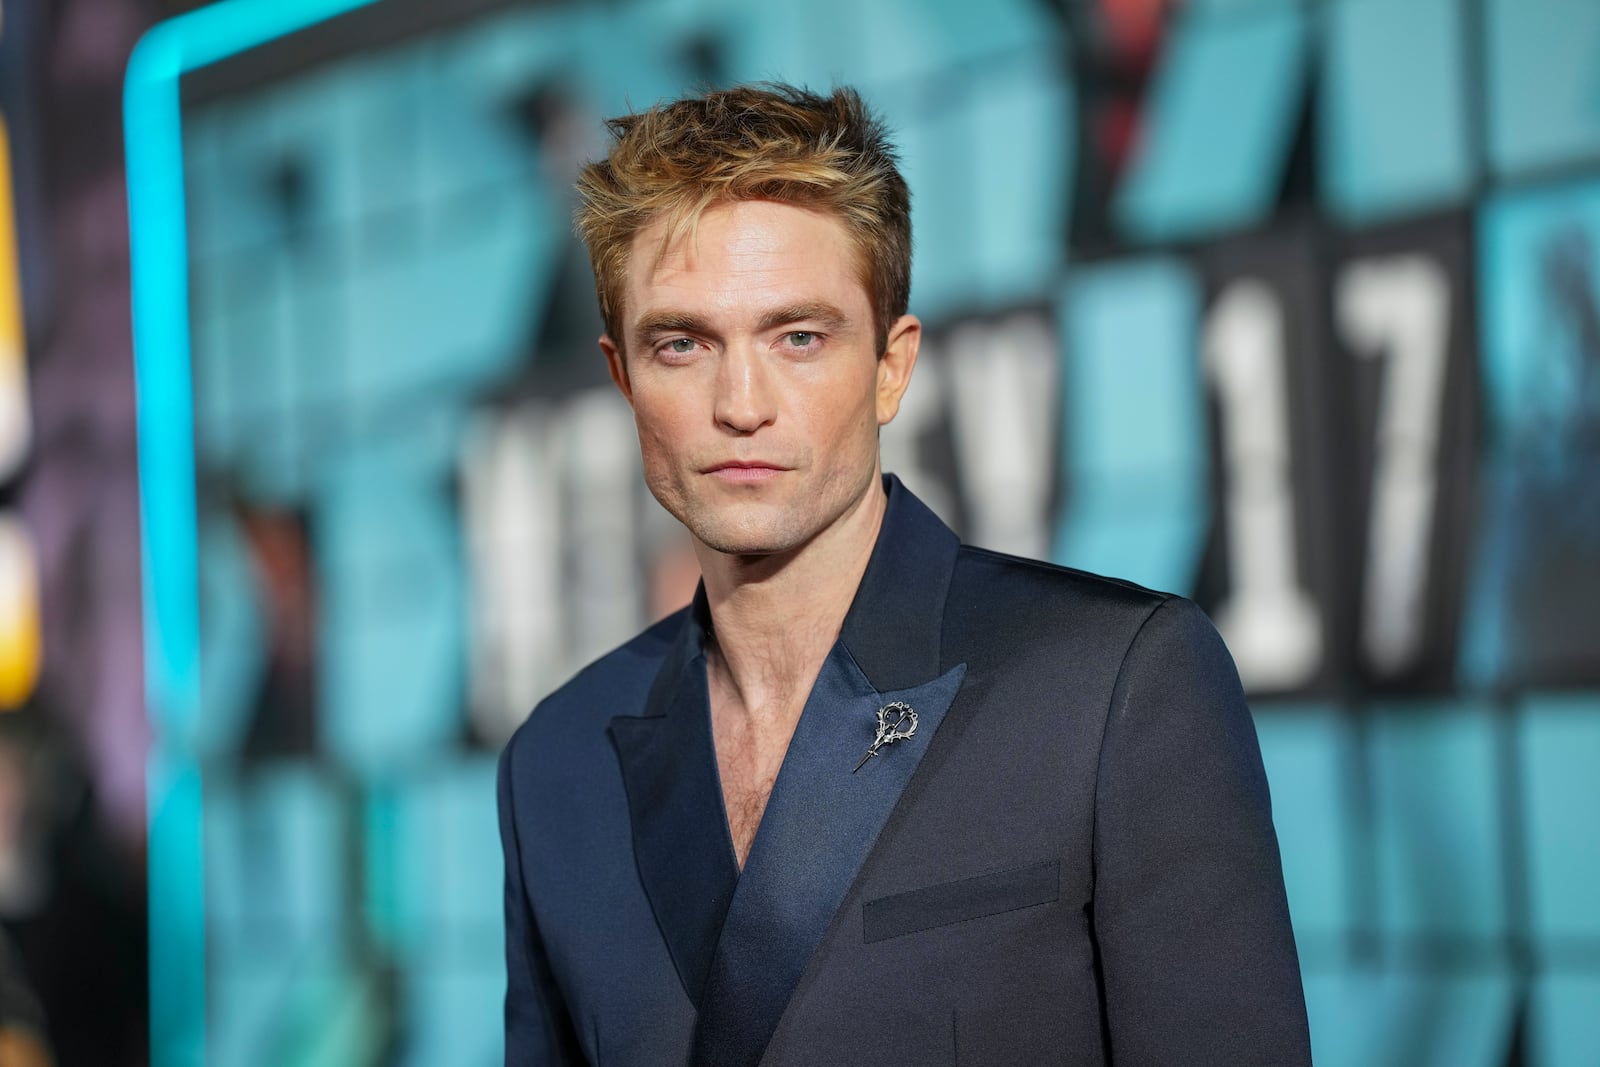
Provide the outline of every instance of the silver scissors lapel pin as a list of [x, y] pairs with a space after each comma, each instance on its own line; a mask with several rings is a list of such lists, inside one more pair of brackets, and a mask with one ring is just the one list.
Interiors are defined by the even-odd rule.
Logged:
[[876, 737], [852, 773], [859, 771], [884, 745], [909, 738], [915, 733], [917, 726], [917, 714], [910, 705], [897, 701], [885, 705], [877, 711]]

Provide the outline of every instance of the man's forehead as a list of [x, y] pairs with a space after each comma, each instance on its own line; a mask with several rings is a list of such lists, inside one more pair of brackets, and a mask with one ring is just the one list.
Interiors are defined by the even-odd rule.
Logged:
[[790, 304], [807, 301], [829, 301], [839, 305], [869, 302], [860, 270], [859, 256], [842, 222], [832, 214], [789, 205], [758, 201], [714, 206], [663, 247], [668, 223], [658, 220], [635, 235], [628, 264], [629, 312], [635, 318], [645, 307], [686, 300], [733, 304]]
[[853, 250], [844, 223], [831, 213], [800, 206], [767, 201], [740, 201], [714, 204], [684, 225], [660, 218], [640, 230], [633, 239], [629, 263], [631, 275], [645, 282], [661, 271], [713, 270], [742, 261], [764, 260], [794, 252], [796, 245], [810, 246], [814, 257], [832, 252], [846, 254]]

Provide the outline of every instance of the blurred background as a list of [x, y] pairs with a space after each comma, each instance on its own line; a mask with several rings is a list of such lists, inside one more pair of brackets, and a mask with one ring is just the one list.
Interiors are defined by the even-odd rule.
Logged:
[[910, 395], [883, 441], [886, 463], [970, 541], [1193, 595], [1218, 623], [1250, 692], [1269, 775], [1319, 1065], [1600, 1065], [1600, 5], [1590, 0], [615, 0], [601, 3], [495, 0], [0, 0], [0, 708], [0, 1056], [7, 1065], [495, 1064], [500, 1059], [501, 865], [492, 792], [497, 749], [534, 703], [581, 665], [687, 599], [697, 574], [680, 530], [643, 491], [629, 412], [606, 381], [588, 261], [568, 228], [575, 168], [606, 148], [600, 120], [690, 89], [765, 78], [856, 85], [896, 128], [916, 206], [913, 305], [931, 331]]

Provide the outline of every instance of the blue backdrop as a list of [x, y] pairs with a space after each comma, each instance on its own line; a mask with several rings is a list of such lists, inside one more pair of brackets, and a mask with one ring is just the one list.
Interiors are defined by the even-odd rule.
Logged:
[[575, 167], [605, 149], [600, 119], [699, 86], [765, 78], [858, 86], [896, 129], [915, 203], [914, 307], [931, 331], [885, 460], [970, 540], [1187, 593], [1212, 612], [1249, 688], [1269, 774], [1319, 1065], [1593, 1064], [1600, 1042], [1600, 511], [1600, 8], [1585, 0], [1191, 0], [1162, 21], [1129, 4], [856, 0], [752, 7], [727, 0], [646, 0], [604, 5], [467, 4], [451, 15], [408, 0], [229, 0], [153, 30], [130, 67], [127, 102], [145, 517], [150, 706], [159, 741], [151, 766], [152, 1003], [157, 1064], [494, 1063], [500, 1055], [500, 862], [492, 796], [495, 751], [537, 699], [693, 588], [680, 534], [642, 490], [630, 416], [605, 379], [588, 265], [568, 226]]

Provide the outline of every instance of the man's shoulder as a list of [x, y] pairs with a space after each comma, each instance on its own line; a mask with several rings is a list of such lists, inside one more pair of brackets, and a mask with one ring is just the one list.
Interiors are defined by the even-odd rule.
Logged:
[[947, 651], [989, 667], [1068, 677], [1083, 691], [1106, 690], [1120, 679], [1152, 667], [1165, 671], [1187, 671], [1193, 679], [1205, 678], [1232, 691], [1239, 688], [1231, 657], [1209, 616], [1189, 598], [1081, 570], [964, 546], [958, 559], [947, 606], [945, 636]]
[[[1185, 597], [1087, 571], [964, 545], [958, 555], [946, 610], [946, 638], [956, 640], [963, 648], [986, 648], [1009, 661], [1019, 657], [1065, 658], [1077, 663], [1120, 663], [1141, 633], [1151, 631], [1155, 640], [1164, 641], [1170, 629], [1179, 640], [1205, 640], [1212, 627], [1204, 612]], [[1159, 618], [1160, 626], [1146, 626]]]
[[1008, 600], [1019, 597], [1037, 604], [1041, 597], [1062, 605], [1075, 604], [1087, 609], [1115, 612], [1142, 618], [1167, 601], [1174, 599], [1174, 594], [1148, 588], [1133, 582], [1036, 559], [1012, 555], [963, 544], [958, 554], [954, 588], [983, 589], [990, 600]]

